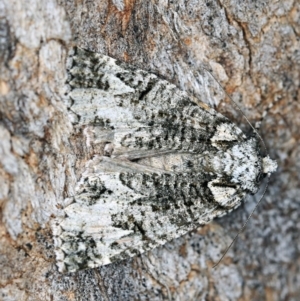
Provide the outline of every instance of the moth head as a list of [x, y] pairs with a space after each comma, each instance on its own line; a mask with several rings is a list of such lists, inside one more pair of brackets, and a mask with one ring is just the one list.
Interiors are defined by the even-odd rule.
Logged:
[[255, 193], [258, 189], [258, 183], [260, 180], [262, 172], [262, 161], [258, 151], [257, 144], [257, 140], [254, 138], [250, 138], [241, 143], [237, 143], [230, 149], [228, 151], [231, 155], [233, 166], [231, 172], [231, 182], [238, 184], [246, 191], [251, 193]]
[[247, 193], [253, 194], [257, 192], [262, 178], [265, 174], [269, 174], [275, 171], [277, 167], [277, 163], [269, 158], [268, 156], [262, 157], [259, 152], [258, 141], [256, 137], [253, 137], [235, 142], [225, 150], [220, 150], [211, 160], [210, 165], [214, 171], [216, 178], [210, 182], [208, 186], [216, 201], [222, 206], [229, 207], [231, 208], [237, 206]]
[[260, 154], [258, 139], [255, 137], [251, 137], [240, 143], [235, 144], [229, 151], [234, 162], [235, 162], [232, 169], [231, 174], [231, 182], [238, 184], [247, 192], [253, 194], [257, 192], [260, 183], [263, 177], [272, 173], [277, 170], [277, 163], [268, 156], [262, 157]]

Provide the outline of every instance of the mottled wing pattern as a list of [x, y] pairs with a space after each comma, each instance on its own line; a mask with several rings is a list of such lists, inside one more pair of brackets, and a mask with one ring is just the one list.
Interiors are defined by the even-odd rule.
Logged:
[[57, 249], [57, 259], [60, 270], [74, 271], [83, 268], [94, 267], [130, 257], [151, 249], [183, 234], [199, 225], [208, 223], [213, 218], [227, 213], [240, 204], [247, 192], [255, 193], [258, 186], [257, 180], [261, 172], [261, 159], [257, 153], [257, 145], [255, 138], [247, 139], [240, 129], [223, 116], [202, 103], [195, 103], [183, 92], [167, 81], [160, 79], [155, 75], [132, 67], [106, 56], [76, 48], [69, 59], [68, 66], [71, 105], [70, 110], [78, 116], [74, 122], [83, 128], [88, 127], [92, 135], [88, 138], [103, 146], [103, 153], [90, 160], [87, 167], [78, 184], [76, 195], [68, 200], [70, 204], [65, 208], [66, 217], [56, 221], [53, 227]]

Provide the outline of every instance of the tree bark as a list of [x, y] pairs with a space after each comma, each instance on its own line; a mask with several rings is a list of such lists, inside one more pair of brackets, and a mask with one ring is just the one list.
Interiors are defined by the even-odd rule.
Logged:
[[[1, 216], [0, 259], [0, 300], [247, 300], [300, 300], [300, 254], [299, 223], [300, 218], [299, 185], [300, 169], [299, 120], [300, 2], [291, 0], [258, 2], [180, 0], [176, 1], [153, 0], [61, 1], [31, 1], [0, 0], [0, 196]], [[212, 223], [141, 256], [99, 268], [67, 274], [57, 272], [50, 222], [52, 218], [61, 214], [65, 198], [72, 195], [85, 164], [93, 154], [81, 131], [73, 127], [68, 115], [65, 91], [67, 52], [74, 44], [87, 49], [108, 55], [159, 75], [224, 114], [246, 131], [251, 132], [243, 116], [231, 106], [220, 86], [202, 67], [208, 64], [223, 87], [239, 105], [253, 125], [263, 119], [260, 131], [272, 158], [278, 159], [279, 169], [272, 178], [264, 199], [245, 230], [217, 268], [212, 268], [250, 213], [260, 195], [249, 196], [245, 205]]]

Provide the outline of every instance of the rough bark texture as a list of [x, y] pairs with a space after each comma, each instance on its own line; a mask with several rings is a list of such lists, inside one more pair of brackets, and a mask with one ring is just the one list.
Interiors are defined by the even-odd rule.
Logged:
[[[157, 300], [280, 300], [300, 300], [300, 264], [300, 226], [299, 177], [300, 173], [299, 118], [300, 4], [297, 0], [241, 1], [228, 0], [216, 1], [183, 0], [175, 1], [154, 0], [60, 1], [31, 1], [0, 0], [0, 195], [1, 217], [0, 258], [0, 300]], [[52, 217], [61, 214], [64, 197], [74, 194], [75, 185], [85, 163], [95, 152], [85, 144], [83, 133], [72, 128], [64, 101], [65, 61], [67, 50], [74, 42], [81, 47], [109, 55], [160, 75], [222, 112], [241, 127], [246, 128], [244, 119], [225, 99], [219, 86], [201, 67], [208, 63], [226, 91], [238, 102], [252, 123], [259, 122], [267, 108], [268, 112], [262, 123], [261, 132], [272, 157], [278, 160], [279, 169], [272, 179], [264, 201], [254, 215], [245, 231], [216, 270], [212, 267], [247, 217], [259, 196], [249, 197], [245, 205], [214, 223], [139, 257], [96, 269], [67, 274], [58, 273], [55, 264], [52, 236], [49, 223]]]

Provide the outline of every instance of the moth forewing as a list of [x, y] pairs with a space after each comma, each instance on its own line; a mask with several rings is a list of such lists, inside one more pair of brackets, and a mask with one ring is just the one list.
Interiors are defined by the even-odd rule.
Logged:
[[200, 225], [206, 224], [214, 218], [225, 214], [240, 205], [247, 193], [254, 193], [258, 190], [260, 174], [274, 172], [274, 160], [260, 157], [257, 138], [247, 138], [238, 127], [225, 117], [203, 103], [197, 104], [184, 92], [179, 90], [172, 84], [152, 74], [117, 61], [107, 56], [75, 48], [68, 65], [71, 105], [70, 110], [77, 115], [77, 126], [90, 129], [89, 143], [103, 147], [101, 153], [89, 161], [77, 185], [76, 193], [64, 210], [66, 215], [53, 223], [58, 265], [60, 271], [75, 271], [79, 269], [96, 267], [143, 253], [184, 234]]

